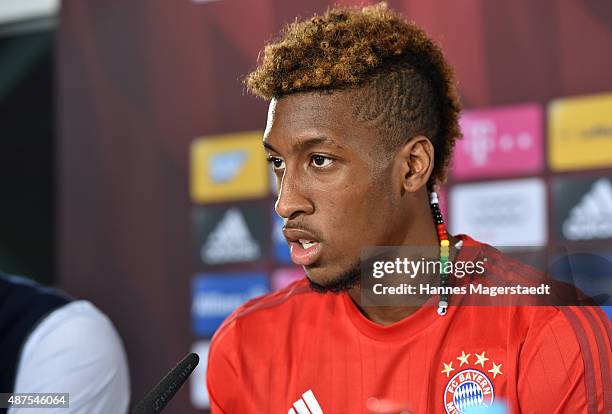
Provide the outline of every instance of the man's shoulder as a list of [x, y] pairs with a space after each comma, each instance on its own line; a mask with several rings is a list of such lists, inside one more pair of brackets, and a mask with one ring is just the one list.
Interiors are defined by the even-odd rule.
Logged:
[[[29, 392], [46, 389], [48, 383], [61, 384], [62, 388], [70, 393], [70, 405], [74, 412], [82, 410], [93, 413], [102, 412], [125, 412], [129, 403], [129, 376], [126, 357], [122, 341], [109, 318], [91, 303], [83, 300], [75, 300], [57, 309], [45, 317], [32, 332], [24, 344], [15, 385], [16, 392]], [[82, 384], [97, 384], [95, 388]]]
[[[497, 248], [487, 243], [479, 241], [465, 234], [462, 234], [457, 236], [462, 242], [463, 257], [473, 261], [484, 260], [485, 264], [486, 273], [509, 280], [529, 280], [541, 278], [545, 273], [535, 266], [546, 258], [545, 253], [536, 249], [520, 249], [509, 247], [507, 251], [505, 248]], [[531, 264], [526, 262], [527, 259], [531, 261]]]
[[[565, 412], [581, 412], [588, 406], [588, 412], [608, 412], [604, 405], [604, 400], [611, 401], [605, 396], [611, 392], [612, 349], [610, 345], [612, 341], [610, 321], [598, 306], [555, 306], [537, 308], [537, 316], [523, 344], [519, 355], [521, 368], [520, 375], [530, 386], [523, 389], [523, 400], [538, 411], [551, 406], [551, 401], [561, 404], [557, 397], [564, 398], [568, 404], [575, 404], [581, 407], [567, 406]], [[543, 387], [536, 378], [545, 379]]]
[[531, 259], [540, 262], [538, 266], [528, 263], [488, 244], [477, 241], [470, 237], [463, 235], [462, 239], [469, 246], [478, 248], [480, 258], [487, 258], [487, 276], [489, 284], [511, 284], [518, 283], [525, 286], [536, 285], [544, 282], [552, 284], [552, 288], [556, 298], [549, 301], [537, 302], [537, 306], [522, 306], [514, 307], [513, 312], [517, 312], [530, 321], [531, 328], [535, 332], [544, 329], [552, 329], [557, 333], [563, 332], [577, 338], [591, 335], [598, 338], [601, 344], [610, 336], [610, 321], [601, 308], [587, 301], [582, 302], [565, 296], [569, 293], [574, 294], [582, 294], [573, 286], [556, 281], [546, 270], [547, 256], [532, 255]]
[[73, 344], [85, 341], [91, 341], [90, 345], [95, 343], [97, 349], [104, 349], [105, 340], [99, 338], [108, 339], [118, 337], [114, 327], [107, 315], [90, 302], [85, 300], [76, 300], [66, 304], [50, 313], [42, 319], [30, 335], [29, 342], [45, 341], [55, 345], [59, 338], [69, 335]]

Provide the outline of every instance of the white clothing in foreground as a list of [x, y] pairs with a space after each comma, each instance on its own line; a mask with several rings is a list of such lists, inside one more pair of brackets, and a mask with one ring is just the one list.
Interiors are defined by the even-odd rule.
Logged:
[[[36, 409], [36, 414], [52, 413], [71, 414], [81, 413], [92, 414], [127, 413], [130, 399], [129, 378], [126, 355], [121, 341], [109, 318], [89, 302], [80, 300], [72, 302], [54, 311], [42, 320], [26, 340], [16, 373], [15, 393], [46, 393], [50, 392], [69, 393], [69, 409]], [[33, 414], [32, 409], [20, 408], [10, 408], [7, 414]]]

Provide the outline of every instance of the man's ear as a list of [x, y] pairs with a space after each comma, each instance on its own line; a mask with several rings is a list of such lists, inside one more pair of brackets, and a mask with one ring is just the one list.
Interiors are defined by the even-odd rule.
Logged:
[[414, 193], [427, 184], [433, 170], [434, 162], [434, 148], [429, 138], [421, 135], [408, 139], [404, 145], [399, 150], [396, 155], [396, 160], [399, 165], [400, 178], [402, 187], [402, 193], [407, 192]]

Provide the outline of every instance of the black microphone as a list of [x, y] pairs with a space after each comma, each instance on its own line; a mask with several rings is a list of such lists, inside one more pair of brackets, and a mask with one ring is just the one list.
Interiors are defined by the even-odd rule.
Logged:
[[191, 374], [199, 362], [199, 356], [195, 353], [191, 353], [186, 356], [160, 381], [132, 411], [132, 414], [148, 414], [159, 413], [169, 402]]

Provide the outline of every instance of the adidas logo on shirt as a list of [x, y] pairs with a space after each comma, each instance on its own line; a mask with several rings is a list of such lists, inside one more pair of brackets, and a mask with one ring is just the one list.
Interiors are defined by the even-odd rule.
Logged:
[[572, 208], [568, 218], [564, 221], [562, 230], [564, 237], [570, 240], [583, 240], [612, 238], [612, 185], [609, 179], [605, 178], [601, 178], [596, 181], [588, 192], [584, 194], [579, 203]]
[[303, 393], [301, 398], [294, 402], [293, 406], [288, 410], [288, 414], [324, 414], [313, 392], [309, 388], [309, 390]]
[[201, 248], [200, 253], [203, 262], [209, 264], [217, 264], [235, 262], [253, 261], [258, 259], [261, 254], [260, 246], [252, 236], [245, 220], [239, 209], [235, 208], [230, 208], [224, 215], [209, 235], [206, 241]]

